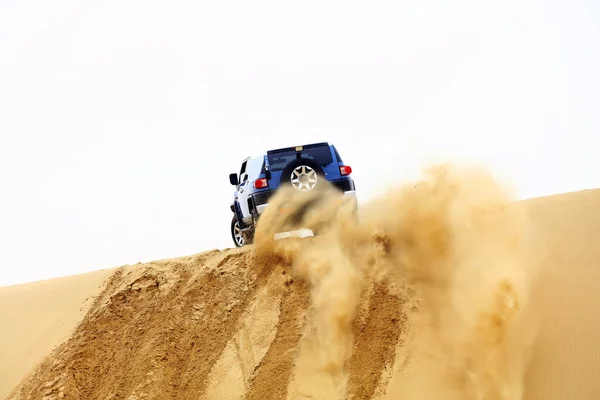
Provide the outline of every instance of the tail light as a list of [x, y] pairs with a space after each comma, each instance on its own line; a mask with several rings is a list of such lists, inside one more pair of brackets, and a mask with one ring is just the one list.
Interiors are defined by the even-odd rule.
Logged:
[[342, 176], [348, 175], [352, 173], [352, 168], [349, 166], [340, 166], [339, 168]]
[[254, 184], [254, 188], [259, 189], [268, 187], [268, 183], [266, 178], [263, 178], [255, 180]]

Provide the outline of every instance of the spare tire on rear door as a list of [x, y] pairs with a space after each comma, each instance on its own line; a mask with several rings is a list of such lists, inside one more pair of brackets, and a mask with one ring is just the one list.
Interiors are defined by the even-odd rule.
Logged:
[[323, 170], [319, 164], [309, 159], [300, 158], [290, 162], [283, 170], [280, 180], [280, 186], [287, 184], [291, 184], [297, 191], [308, 192], [318, 187], [321, 181], [325, 180], [325, 176]]

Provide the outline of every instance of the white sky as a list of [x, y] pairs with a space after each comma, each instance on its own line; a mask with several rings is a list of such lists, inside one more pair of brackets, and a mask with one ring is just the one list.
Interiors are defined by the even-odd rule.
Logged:
[[281, 2], [179, 1], [4, 1], [0, 8], [0, 286], [233, 246], [229, 232], [231, 194], [228, 173], [238, 171], [241, 160], [264, 149], [320, 141], [332, 141], [353, 169], [361, 202], [411, 177], [430, 160], [460, 157], [489, 165], [499, 177], [513, 183], [522, 198], [600, 186], [600, 8], [594, 0], [526, 1]]

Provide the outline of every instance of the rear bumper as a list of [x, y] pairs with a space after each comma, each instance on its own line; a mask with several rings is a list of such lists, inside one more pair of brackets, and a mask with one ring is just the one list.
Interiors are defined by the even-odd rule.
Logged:
[[[263, 214], [269, 203], [269, 199], [276, 193], [276, 189], [274, 190], [265, 190], [253, 194], [249, 202], [249, 209], [251, 213], [255, 212], [259, 215]], [[335, 187], [343, 193], [345, 197], [356, 198], [356, 193], [354, 181], [350, 178], [343, 178], [338, 180], [329, 182]]]
[[[257, 213], [259, 215], [263, 214], [268, 205], [268, 201], [264, 202], [266, 203], [255, 205]], [[351, 198], [356, 200], [357, 196], [355, 190], [348, 190], [343, 192], [343, 197], [346, 198]]]

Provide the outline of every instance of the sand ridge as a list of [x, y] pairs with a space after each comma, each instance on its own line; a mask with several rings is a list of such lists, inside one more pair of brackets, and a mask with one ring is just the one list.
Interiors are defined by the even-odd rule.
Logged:
[[[600, 217], [589, 217], [600, 202], [600, 190], [513, 204], [512, 196], [483, 169], [444, 165], [426, 171], [422, 180], [395, 188], [358, 211], [330, 190], [291, 198], [285, 190], [275, 197], [261, 222], [254, 246], [224, 251], [215, 250], [187, 257], [125, 267], [114, 273], [69, 340], [53, 351], [15, 390], [8, 399], [306, 399], [529, 399], [596, 398], [600, 389], [593, 379], [600, 371], [593, 342], [600, 323], [600, 301], [595, 301], [594, 277], [598, 278]], [[272, 233], [299, 224], [319, 231], [317, 238], [271, 241]], [[297, 216], [296, 211], [319, 195], [317, 210]], [[571, 367], [565, 379], [564, 365]], [[578, 242], [569, 247], [566, 239]]]

